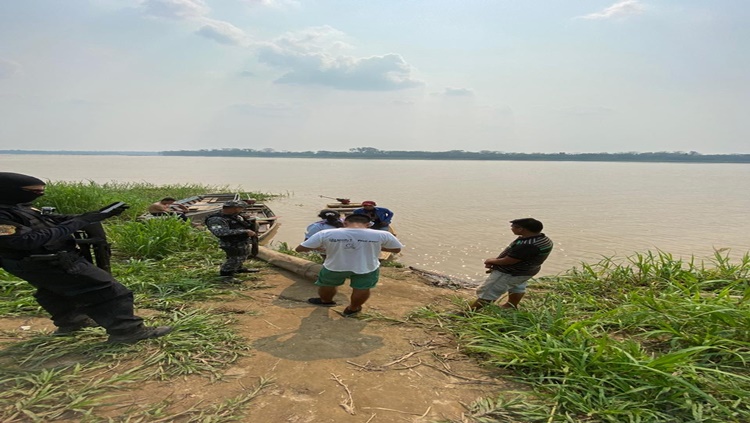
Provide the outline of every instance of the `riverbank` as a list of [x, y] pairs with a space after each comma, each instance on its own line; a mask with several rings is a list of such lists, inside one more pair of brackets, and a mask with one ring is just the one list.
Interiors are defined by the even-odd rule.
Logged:
[[750, 258], [736, 265], [726, 261], [702, 270], [694, 263], [679, 263], [663, 255], [645, 254], [633, 266], [595, 265], [534, 283], [518, 312], [492, 307], [460, 317], [451, 313], [465, 308], [474, 291], [437, 288], [409, 269], [384, 268], [382, 279], [360, 318], [345, 318], [340, 314], [347, 302], [348, 287], [337, 294], [338, 307], [320, 308], [305, 302], [317, 292], [312, 282], [315, 264], [302, 262], [294, 273], [256, 260], [250, 264], [263, 270], [231, 286], [205, 273], [194, 282], [185, 277], [198, 266], [219, 264], [221, 256], [209, 254], [210, 263], [190, 263], [179, 257], [158, 267], [172, 270], [149, 291], [128, 281], [135, 262], [114, 272], [137, 292], [138, 312], [153, 323], [177, 326], [171, 335], [130, 346], [107, 346], [102, 329], [89, 329], [72, 338], [51, 337], [52, 324], [42, 315], [0, 317], [0, 363], [6, 376], [0, 382], [0, 418], [4, 422], [197, 422], [201, 421], [376, 422], [494, 422], [631, 421], [637, 416], [653, 422], [687, 421], [699, 406], [708, 421], [745, 422], [750, 410], [742, 401], [750, 391], [746, 361], [750, 356], [750, 289], [748, 285]]
[[[460, 421], [466, 410], [463, 405], [498, 391], [519, 387], [503, 379], [500, 371], [485, 368], [461, 352], [450, 333], [436, 325], [414, 322], [409, 315], [425, 305], [455, 310], [457, 298], [470, 297], [471, 291], [461, 292], [432, 288], [406, 269], [383, 268], [383, 277], [360, 319], [344, 318], [339, 314], [347, 302], [347, 288], [335, 297], [341, 307], [325, 308], [312, 306], [305, 301], [317, 292], [310, 279], [278, 268], [263, 265], [261, 273], [235, 286], [224, 286], [227, 295], [192, 305], [188, 309], [207, 313], [241, 339], [248, 349], [205, 374], [187, 374], [177, 377], [157, 377], [111, 385], [99, 392], [69, 392], [78, 384], [67, 379], [71, 387], [57, 386], [64, 374], [73, 379], [86, 379], [88, 383], [117, 375], [145, 366], [156, 357], [193, 337], [205, 336], [195, 328], [179, 327], [170, 336], [132, 346], [103, 348], [104, 334], [101, 329], [88, 330], [74, 339], [53, 338], [49, 334], [54, 328], [46, 317], [1, 317], [0, 330], [3, 342], [1, 358], [4, 370], [18, 378], [16, 388], [6, 377], [1, 385], [5, 391], [0, 396], [1, 420], [7, 423], [33, 421], [32, 413], [45, 421], [67, 422], [100, 421], [198, 421], [197, 416], [218, 416], [232, 408], [220, 421], [295, 422], [329, 422]], [[22, 378], [49, 372], [58, 372], [45, 386], [53, 392], [67, 391], [53, 398], [59, 402], [53, 406], [19, 388], [28, 387]], [[54, 345], [58, 352], [53, 358], [25, 355], [27, 348]], [[159, 310], [139, 309], [140, 314], [158, 319]], [[75, 396], [85, 397], [92, 407], [71, 403]], [[62, 409], [60, 415], [48, 420], [44, 414], [55, 408]], [[158, 365], [169, 367], [181, 364], [163, 362]], [[83, 342], [94, 350], [85, 352]], [[119, 356], [115, 363], [108, 357], [113, 355]], [[230, 398], [242, 403], [232, 406]], [[71, 350], [71, 342], [79, 346]]]

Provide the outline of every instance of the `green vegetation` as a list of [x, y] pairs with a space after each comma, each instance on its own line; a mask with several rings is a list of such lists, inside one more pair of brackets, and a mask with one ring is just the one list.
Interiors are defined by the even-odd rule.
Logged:
[[[203, 306], [203, 302], [245, 294], [256, 287], [251, 275], [243, 285], [225, 285], [217, 275], [217, 269], [224, 257], [215, 240], [207, 231], [194, 228], [178, 219], [154, 219], [143, 222], [132, 221], [142, 208], [164, 196], [186, 197], [207, 192], [218, 192], [224, 188], [201, 186], [174, 186], [162, 187], [140, 184], [53, 183], [49, 183], [44, 205], [56, 206], [60, 212], [72, 214], [96, 209], [114, 201], [123, 200], [133, 205], [133, 212], [119, 219], [110, 219], [105, 225], [113, 244], [113, 274], [134, 292], [138, 309], [151, 309], [148, 325], [172, 325], [176, 330], [166, 337], [134, 345], [111, 345], [105, 343], [106, 335], [101, 328], [86, 329], [71, 337], [58, 337], [39, 332], [6, 333], [14, 342], [6, 343], [0, 351], [0, 422], [43, 422], [61, 419], [85, 422], [140, 422], [163, 421], [197, 422], [242, 421], [243, 413], [249, 402], [272, 382], [263, 380], [240, 395], [217, 404], [196, 404], [187, 409], [175, 410], [170, 399], [134, 406], [125, 412], [119, 410], [110, 417], [103, 417], [111, 406], [128, 390], [146, 383], [188, 377], [221, 379], [225, 369], [249, 352], [249, 345], [231, 329], [232, 317]], [[0, 269], [0, 316], [47, 316], [33, 299], [34, 288]]]
[[679, 260], [664, 252], [634, 255], [621, 264], [610, 258], [574, 269], [559, 277], [545, 279], [535, 285], [535, 291], [544, 290], [543, 295], [532, 295], [519, 312], [493, 307], [461, 317], [436, 313], [428, 309], [422, 310], [420, 316], [438, 318], [456, 334], [463, 348], [489, 365], [512, 371], [515, 378], [531, 387], [531, 392], [478, 401], [470, 407], [475, 422], [745, 422], [750, 421], [750, 373], [748, 366], [750, 355], [750, 256], [746, 255], [736, 265], [720, 252], [708, 263]]
[[86, 182], [70, 182], [48, 181], [44, 196], [34, 203], [39, 207], [48, 206], [55, 207], [59, 213], [75, 214], [98, 210], [105, 206], [114, 202], [121, 201], [126, 203], [131, 207], [120, 217], [125, 220], [133, 220], [141, 214], [145, 212], [149, 205], [165, 197], [171, 197], [179, 199], [207, 193], [226, 192], [237, 192], [244, 198], [253, 198], [259, 201], [264, 201], [274, 197], [275, 195], [257, 192], [241, 192], [237, 189], [196, 184], [174, 185], [155, 185], [147, 183], [126, 183], [112, 182], [101, 184], [92, 181]]
[[216, 240], [207, 231], [196, 231], [191, 224], [176, 217], [168, 218], [149, 219], [142, 222], [136, 221], [130, 221], [111, 224], [107, 226], [109, 239], [117, 246], [118, 254], [135, 259], [162, 259], [173, 255], [183, 250], [185, 245], [189, 245], [192, 250], [208, 251], [216, 249]]

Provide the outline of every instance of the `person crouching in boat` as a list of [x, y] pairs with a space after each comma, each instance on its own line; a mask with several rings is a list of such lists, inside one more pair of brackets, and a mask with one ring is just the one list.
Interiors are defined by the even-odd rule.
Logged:
[[316, 233], [328, 229], [334, 229], [343, 227], [343, 222], [338, 211], [330, 209], [323, 209], [318, 215], [322, 220], [313, 223], [307, 226], [304, 239], [306, 240]]
[[150, 205], [147, 212], [154, 216], [175, 216], [184, 221], [188, 220], [185, 214], [188, 210], [186, 206], [176, 203], [176, 199], [171, 197], [166, 197]]
[[375, 201], [368, 200], [362, 202], [362, 207], [354, 210], [353, 213], [358, 214], [365, 215], [369, 217], [372, 223], [371, 229], [384, 230], [388, 231], [394, 213], [389, 209], [382, 207], [378, 207]]
[[247, 207], [247, 203], [240, 201], [229, 201], [224, 203], [221, 211], [210, 216], [206, 219], [205, 224], [211, 233], [219, 239], [219, 247], [226, 252], [226, 259], [220, 269], [220, 276], [230, 277], [237, 273], [257, 273], [258, 269], [250, 269], [243, 267], [243, 263], [250, 256], [252, 238], [258, 235], [255, 230], [255, 222], [242, 217], [241, 212]]

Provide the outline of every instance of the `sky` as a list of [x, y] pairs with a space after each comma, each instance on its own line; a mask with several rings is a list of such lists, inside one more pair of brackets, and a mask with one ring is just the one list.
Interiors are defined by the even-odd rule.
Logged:
[[146, 151], [240, 148], [283, 151], [344, 151], [360, 147], [408, 151], [599, 152], [695, 151], [705, 154], [750, 153], [750, 3], [746, 0], [125, 0], [0, 0], [0, 149], [49, 150]]

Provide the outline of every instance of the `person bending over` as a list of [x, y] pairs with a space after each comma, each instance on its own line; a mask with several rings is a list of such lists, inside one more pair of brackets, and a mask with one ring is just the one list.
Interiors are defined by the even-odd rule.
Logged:
[[323, 230], [330, 229], [334, 229], [343, 227], [343, 223], [340, 217], [340, 213], [338, 211], [330, 209], [323, 209], [318, 215], [322, 220], [312, 223], [306, 228], [305, 239], [306, 240], [316, 233]]

